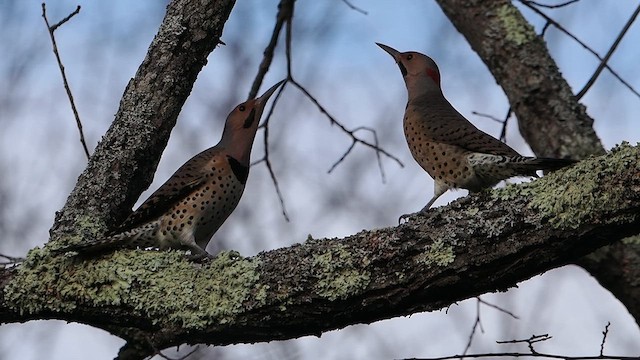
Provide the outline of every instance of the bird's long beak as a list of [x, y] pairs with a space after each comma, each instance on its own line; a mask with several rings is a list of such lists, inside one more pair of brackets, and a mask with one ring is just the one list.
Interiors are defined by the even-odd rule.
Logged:
[[400, 52], [391, 47], [380, 43], [376, 43], [378, 46], [388, 53], [394, 58], [396, 62], [399, 62], [399, 56]]
[[264, 106], [269, 99], [278, 88], [279, 87], [286, 81], [286, 79], [277, 83], [270, 88], [258, 98], [256, 100], [257, 103], [262, 105]]

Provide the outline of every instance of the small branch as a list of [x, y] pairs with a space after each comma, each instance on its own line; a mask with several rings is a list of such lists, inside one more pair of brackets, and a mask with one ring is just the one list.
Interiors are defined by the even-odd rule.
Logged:
[[462, 354], [462, 356], [466, 355], [471, 346], [474, 336], [478, 328], [480, 328], [481, 332], [484, 333], [484, 329], [483, 329], [480, 317], [480, 297], [476, 297], [477, 302], [476, 303], [476, 316], [472, 330], [469, 336], [468, 341]]
[[514, 319], [519, 320], [519, 317], [513, 313], [509, 311], [494, 304], [488, 302], [484, 300], [479, 297], [477, 297], [478, 302], [501, 312], [513, 318]]
[[268, 125], [271, 118], [276, 105], [286, 85], [286, 82], [278, 91], [262, 126], [264, 130], [263, 142], [264, 146], [264, 154], [263, 158], [252, 165], [262, 162], [264, 162], [266, 166], [277, 194], [278, 198], [280, 202], [282, 214], [288, 223], [290, 220], [286, 210], [285, 202], [276, 177], [274, 172], [272, 166], [269, 156], [268, 138], [269, 136], [269, 127]]
[[[557, 22], [544, 13], [534, 6], [533, 6], [531, 1], [520, 0], [522, 4], [526, 6], [537, 14], [545, 19], [547, 23], [552, 25], [575, 41], [579, 44], [586, 50], [596, 57], [602, 62], [604, 59], [594, 50], [585, 43], [579, 39], [574, 35]], [[636, 90], [616, 72], [608, 65], [605, 63], [604, 67], [619, 81], [633, 93], [640, 98], [640, 93]], [[546, 30], [547, 25], [545, 25]]]
[[[356, 131], [363, 128], [360, 127], [354, 130], [349, 130], [341, 123], [334, 118], [307, 89], [292, 78], [288, 80], [301, 91], [314, 103], [320, 112], [324, 114], [330, 121], [331, 125], [335, 125], [339, 127], [342, 131], [349, 135], [355, 143], [359, 143], [376, 151], [376, 153], [384, 155], [389, 158], [395, 161], [400, 167], [404, 167], [404, 165], [398, 158], [377, 146], [359, 138], [355, 134]], [[377, 138], [375, 131], [371, 130]]]
[[612, 323], [608, 322], [603, 332], [602, 331], [603, 336], [600, 348], [600, 356], [603, 356], [605, 342], [608, 334], [609, 328], [611, 324]]
[[368, 15], [368, 12], [359, 7], [358, 7], [354, 5], [348, 0], [342, 0], [348, 7], [355, 11], [359, 12], [364, 15]]
[[506, 143], [506, 134], [508, 121], [512, 113], [512, 109], [510, 106], [509, 108], [506, 115], [503, 119], [499, 119], [491, 115], [477, 112], [473, 110], [472, 114], [475, 115], [489, 119], [499, 123], [503, 125], [502, 126], [501, 131], [499, 136], [499, 140], [505, 143]]
[[537, 6], [550, 9], [554, 9], [564, 7], [570, 5], [579, 1], [580, 0], [571, 0], [564, 3], [553, 5], [542, 4], [535, 1], [526, 1]]
[[523, 343], [527, 343], [528, 346], [531, 353], [532, 354], [540, 354], [534, 349], [533, 344], [535, 343], [545, 341], [552, 339], [552, 337], [547, 334], [542, 334], [544, 335], [532, 335], [530, 338], [526, 339], [515, 340], [501, 341], [496, 341], [497, 344], [510, 344]]
[[640, 12], [640, 4], [636, 9], [623, 28], [607, 53], [601, 61], [599, 65], [594, 73], [580, 92], [575, 96], [579, 99], [581, 99], [595, 82], [601, 73], [603, 69], [607, 66], [608, 61], [614, 52], [632, 24]]
[[[352, 135], [352, 142], [348, 149], [344, 152], [342, 156], [334, 163], [328, 171], [328, 173], [332, 173], [332, 172], [346, 157], [353, 149], [358, 142], [356, 138]], [[356, 128], [351, 131], [354, 135], [358, 130], [365, 130], [371, 132], [374, 138], [374, 146], [379, 149], [379, 144], [378, 140], [377, 133], [374, 129], [367, 127], [362, 126]], [[386, 183], [386, 178], [382, 164], [380, 153], [379, 151], [376, 151], [376, 156], [378, 165], [381, 175], [383, 183]]]
[[90, 154], [85, 139], [81, 122], [75, 103], [67, 78], [61, 58], [57, 48], [54, 32], [57, 28], [64, 24], [79, 12], [81, 8], [78, 4], [77, 9], [60, 21], [52, 26], [49, 23], [46, 13], [46, 5], [43, 1], [42, 6], [42, 15], [48, 30], [51, 40], [54, 54], [56, 58], [63, 79], [63, 83], [75, 118], [80, 137], [80, 141], [86, 156], [89, 160]]

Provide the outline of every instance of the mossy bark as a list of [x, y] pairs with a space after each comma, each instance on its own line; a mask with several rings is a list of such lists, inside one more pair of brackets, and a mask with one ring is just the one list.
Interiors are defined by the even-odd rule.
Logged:
[[[531, 183], [514, 185], [461, 199], [448, 206], [434, 209], [397, 227], [366, 231], [340, 239], [307, 239], [304, 243], [245, 258], [234, 252], [224, 252], [206, 264], [191, 263], [180, 252], [123, 250], [94, 259], [52, 255], [48, 248], [32, 250], [19, 269], [1, 271], [0, 322], [12, 322], [52, 318], [85, 323], [128, 338], [144, 339], [146, 343], [132, 342], [123, 354], [132, 349], [159, 349], [183, 343], [224, 344], [276, 340], [311, 335], [357, 323], [368, 323], [383, 319], [444, 308], [454, 302], [492, 291], [508, 289], [517, 283], [552, 268], [573, 262], [596, 249], [640, 232], [640, 148], [624, 145], [605, 156], [588, 159], [568, 169], [558, 171]], [[580, 186], [566, 188], [576, 182], [589, 184], [587, 193]]]

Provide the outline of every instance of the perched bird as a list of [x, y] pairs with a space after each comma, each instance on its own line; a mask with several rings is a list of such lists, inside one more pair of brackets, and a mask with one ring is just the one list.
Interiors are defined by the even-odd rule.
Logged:
[[[428, 210], [438, 197], [450, 189], [461, 188], [476, 192], [492, 187], [502, 180], [516, 176], [536, 176], [536, 170], [554, 170], [573, 164], [576, 160], [564, 159], [527, 157], [522, 156], [506, 144], [483, 132], [474, 126], [450, 104], [444, 96], [440, 84], [440, 73], [436, 64], [429, 56], [416, 52], [400, 52], [386, 45], [378, 43], [376, 44], [392, 56], [400, 68], [408, 93], [408, 101], [405, 112], [403, 124], [405, 136], [412, 155], [421, 167], [433, 178], [435, 183], [434, 196], [420, 212]], [[409, 215], [402, 215], [400, 220], [405, 219]]]
[[261, 96], [245, 102], [235, 107], [227, 117], [221, 140], [218, 144], [196, 155], [184, 164], [134, 212], [121, 225], [114, 234], [98, 241], [69, 246], [60, 250], [88, 253], [117, 248], [156, 247], [161, 249], [174, 248], [190, 250], [192, 259], [198, 259], [210, 256], [205, 250], [210, 239], [236, 207], [244, 190], [249, 170], [250, 154], [261, 116], [269, 98], [284, 81], [280, 81]]

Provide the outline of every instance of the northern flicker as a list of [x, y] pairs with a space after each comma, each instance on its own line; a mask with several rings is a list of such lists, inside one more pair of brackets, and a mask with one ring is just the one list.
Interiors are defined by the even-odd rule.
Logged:
[[76, 251], [80, 253], [88, 253], [117, 248], [141, 248], [156, 247], [161, 249], [172, 248], [190, 250], [192, 258], [197, 259], [210, 256], [205, 250], [210, 239], [236, 207], [244, 190], [249, 170], [250, 154], [261, 116], [269, 98], [284, 81], [280, 81], [259, 97], [245, 102], [236, 106], [227, 117], [222, 136], [218, 144], [194, 156], [183, 165], [135, 211], [127, 218], [114, 234], [98, 241], [66, 247], [59, 251]]
[[[416, 52], [400, 52], [386, 45], [378, 43], [376, 44], [392, 56], [400, 68], [408, 93], [408, 99], [403, 122], [404, 133], [412, 155], [421, 167], [433, 178], [435, 183], [434, 196], [420, 212], [428, 210], [438, 197], [450, 189], [461, 188], [474, 192], [494, 186], [502, 180], [516, 176], [536, 176], [536, 170], [554, 170], [573, 164], [576, 160], [564, 159], [527, 157], [522, 156], [506, 144], [483, 132], [474, 126], [450, 104], [444, 96], [440, 84], [440, 73], [436, 64], [429, 56]], [[402, 215], [400, 221], [409, 215]]]

